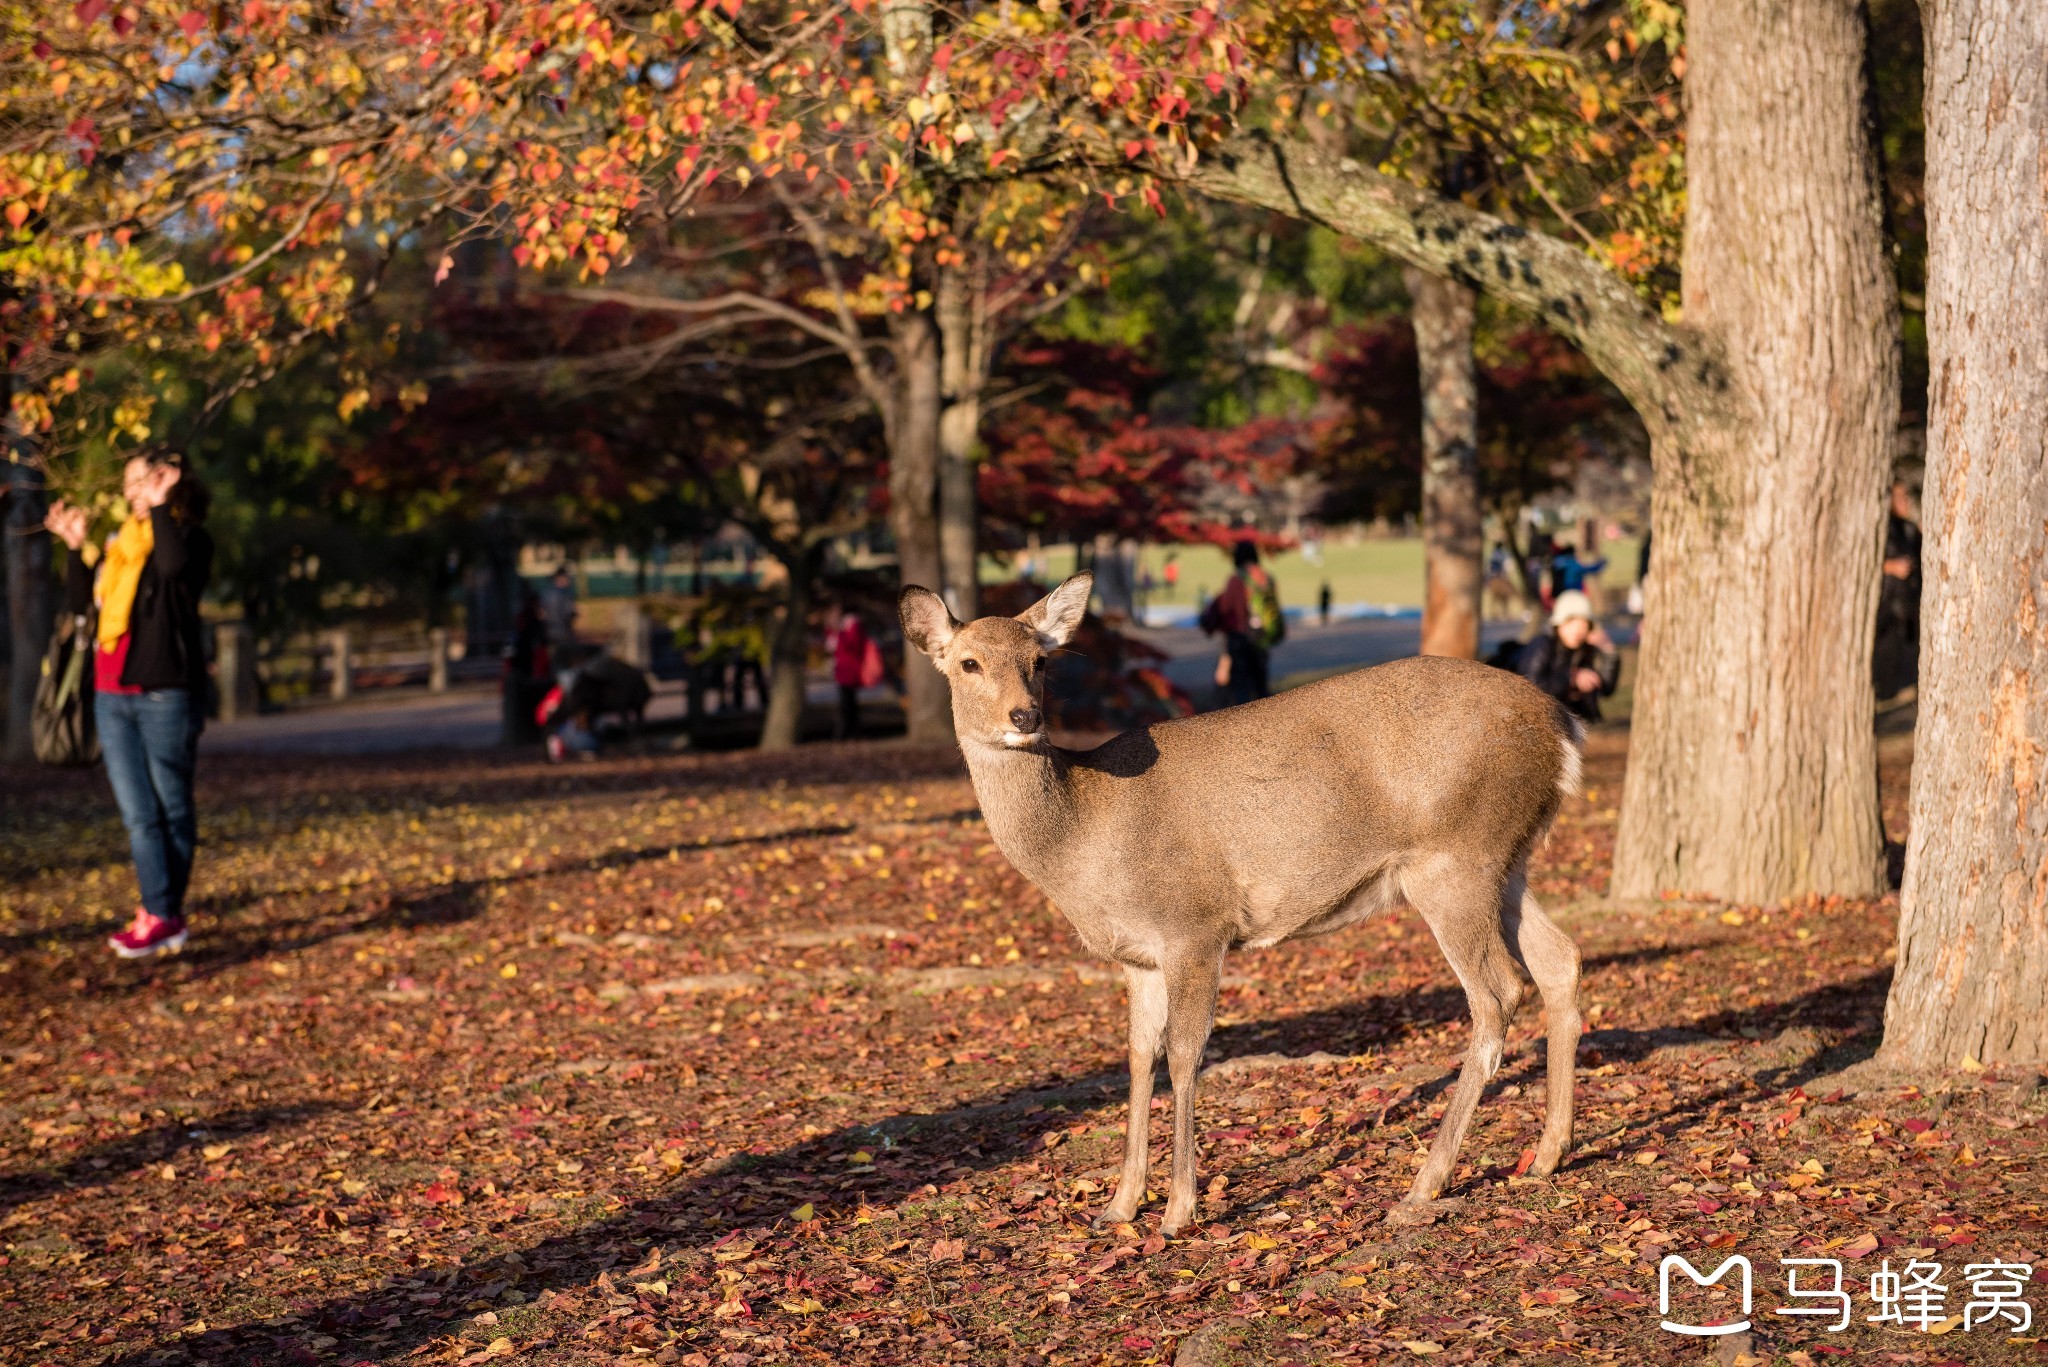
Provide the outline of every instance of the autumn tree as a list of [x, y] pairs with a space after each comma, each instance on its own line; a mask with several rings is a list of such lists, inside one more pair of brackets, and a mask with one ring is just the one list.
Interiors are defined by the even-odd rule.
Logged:
[[1124, 349], [1074, 341], [1048, 341], [1020, 347], [1004, 369], [1010, 396], [1024, 395], [992, 415], [987, 436], [988, 457], [980, 470], [980, 499], [989, 532], [999, 546], [1015, 551], [1035, 538], [1084, 544], [1103, 536], [1117, 540], [1225, 544], [1244, 534], [1230, 516], [1230, 494], [1245, 498], [1296, 471], [1311, 437], [1311, 424], [1280, 418], [1257, 419], [1223, 428], [1204, 428], [1157, 421], [1149, 414], [1162, 375]]
[[[1853, 5], [1816, 0], [1779, 9], [1720, 0], [1687, 11], [1687, 217], [1681, 323], [1669, 322], [1620, 274], [1572, 244], [1425, 191], [1295, 135], [1232, 132], [1182, 176], [1203, 190], [1313, 217], [1533, 313], [1574, 342], [1628, 398], [1648, 427], [1657, 479], [1652, 508], [1656, 542], [1614, 880], [1616, 894], [1641, 897], [1670, 889], [1765, 901], [1816, 889], [1870, 895], [1883, 889], [1868, 662], [1873, 627], [1881, 499], [1897, 417], [1896, 299], [1884, 253], [1862, 98], [1864, 28]], [[1772, 133], [1790, 125], [1805, 130], [1795, 146]]]
[[2015, 301], [2048, 298], [2048, 217], [2043, 216], [2041, 168], [2048, 167], [2048, 104], [2039, 77], [2048, 67], [2048, 10], [1976, 0], [1934, 0], [1925, 7], [1930, 422], [1923, 504], [1925, 578], [1919, 704], [1898, 960], [1886, 1015], [1883, 1059], [1917, 1069], [2048, 1060], [2048, 595], [2048, 319]]

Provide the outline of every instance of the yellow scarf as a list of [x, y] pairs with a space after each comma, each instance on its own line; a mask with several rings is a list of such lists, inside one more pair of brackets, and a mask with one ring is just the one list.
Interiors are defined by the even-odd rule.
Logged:
[[107, 545], [97, 580], [97, 598], [99, 609], [97, 640], [103, 650], [112, 652], [129, 629], [130, 618], [142, 571], [150, 556], [154, 545], [153, 524], [149, 518], [131, 516]]

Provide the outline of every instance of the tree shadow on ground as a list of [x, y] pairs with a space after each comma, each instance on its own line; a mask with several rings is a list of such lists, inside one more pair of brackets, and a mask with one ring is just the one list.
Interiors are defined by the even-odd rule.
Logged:
[[245, 1137], [307, 1120], [338, 1108], [334, 1102], [305, 1102], [225, 1111], [204, 1119], [190, 1118], [174, 1119], [139, 1133], [97, 1144], [53, 1167], [0, 1174], [0, 1214], [33, 1200], [55, 1196], [66, 1190], [114, 1183], [141, 1169], [171, 1161], [182, 1154], [216, 1140]]
[[[803, 1202], [840, 1210], [902, 1203], [944, 1172], [953, 1177], [1021, 1163], [1043, 1148], [1045, 1133], [1072, 1125], [1078, 1112], [1116, 1104], [1126, 1092], [1128, 1073], [1112, 1067], [1072, 1078], [1042, 1077], [1023, 1086], [996, 1090], [938, 1112], [903, 1111], [814, 1136], [777, 1150], [737, 1154], [659, 1194], [638, 1199], [618, 1214], [474, 1260], [444, 1292], [449, 1304], [463, 1303], [455, 1288], [507, 1282], [530, 1296], [586, 1286], [626, 1257], [619, 1244], [657, 1242], [673, 1252], [705, 1247], [736, 1230], [771, 1224]], [[1219, 1027], [1211, 1039], [1219, 1056], [1320, 1050], [1357, 1054], [1466, 1017], [1464, 993], [1455, 986], [1375, 995], [1350, 1003], [1281, 1019]], [[389, 1325], [388, 1317], [409, 1309], [402, 1291], [367, 1288], [306, 1305], [299, 1314], [305, 1328], [342, 1340], [345, 1361], [393, 1362], [459, 1327], [458, 1321]], [[271, 1363], [291, 1354], [276, 1326], [249, 1325], [211, 1330], [179, 1345], [201, 1361]], [[1397, 1094], [1369, 1123], [1374, 1129], [1418, 1116], [1456, 1072], [1452, 1057], [1441, 1080]], [[1588, 971], [1660, 960], [1685, 952], [1686, 946], [1660, 946], [1587, 957]], [[859, 1148], [876, 1152], [872, 1173], [847, 1175], [843, 1156]], [[122, 1367], [144, 1367], [155, 1350], [142, 1347], [115, 1360]], [[1040, 1198], [1025, 1190], [1016, 1199], [1029, 1206]]]

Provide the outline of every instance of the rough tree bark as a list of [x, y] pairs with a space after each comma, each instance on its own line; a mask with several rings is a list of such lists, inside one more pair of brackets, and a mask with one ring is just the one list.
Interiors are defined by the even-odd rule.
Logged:
[[1472, 349], [1476, 306], [1475, 291], [1463, 284], [1411, 266], [1404, 269], [1416, 339], [1422, 398], [1422, 530], [1425, 554], [1425, 590], [1420, 653], [1473, 659], [1479, 651], [1484, 538], [1477, 441], [1477, 382]]
[[1999, 0], [1925, 0], [1928, 247], [1927, 323], [1932, 381], [1924, 495], [1924, 578], [1919, 702], [1898, 963], [1887, 1009], [1883, 1061], [1917, 1070], [1946, 1068], [1973, 1057], [1984, 1064], [2048, 1062], [2048, 438], [2048, 173], [2048, 8]]
[[1897, 418], [1896, 295], [1883, 251], [1873, 159], [1862, 116], [1864, 24], [1854, 0], [1706, 0], [1688, 8], [1689, 187], [1684, 326], [1664, 324], [1623, 281], [1562, 240], [1524, 230], [1297, 140], [1241, 133], [1185, 174], [1194, 189], [1316, 220], [1530, 311], [1577, 344], [1638, 409], [1651, 433], [1658, 573], [1652, 580], [1612, 890], [1632, 898], [1672, 888], [1757, 903], [1818, 891], [1870, 896], [1883, 890], [1869, 674], [1885, 481]]
[[960, 266], [942, 267], [935, 296], [935, 318], [940, 337], [942, 407], [938, 428], [938, 514], [943, 596], [955, 617], [966, 622], [978, 616], [978, 501], [976, 449], [991, 359], [985, 323], [978, 315], [977, 296], [985, 287]]
[[[889, 425], [889, 522], [896, 545], [901, 585], [944, 585], [936, 513], [939, 431], [942, 396], [940, 343], [936, 327], [924, 312], [908, 311], [893, 318], [891, 328], [895, 362], [893, 415]], [[923, 743], [947, 742], [953, 738], [949, 693], [943, 677], [906, 641], [903, 668], [908, 739]]]

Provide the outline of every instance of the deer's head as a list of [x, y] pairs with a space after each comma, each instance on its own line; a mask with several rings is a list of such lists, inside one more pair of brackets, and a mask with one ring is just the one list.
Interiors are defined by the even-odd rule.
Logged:
[[1045, 656], [1070, 640], [1084, 613], [1092, 588], [1092, 574], [1084, 572], [1069, 578], [1017, 617], [990, 616], [964, 625], [957, 621], [937, 594], [916, 585], [903, 588], [898, 607], [908, 641], [928, 656], [950, 682], [956, 732], [962, 741], [1004, 748], [1028, 748], [1041, 742], [1044, 732], [1043, 686]]

